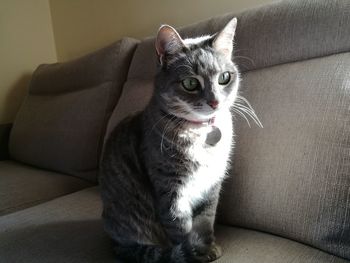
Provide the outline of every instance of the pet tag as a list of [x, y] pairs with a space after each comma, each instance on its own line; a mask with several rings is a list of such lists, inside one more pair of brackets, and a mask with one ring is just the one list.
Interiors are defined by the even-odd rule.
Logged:
[[207, 134], [206, 143], [207, 144], [213, 146], [217, 144], [220, 141], [221, 137], [221, 132], [219, 128], [215, 126], [212, 126], [212, 131]]

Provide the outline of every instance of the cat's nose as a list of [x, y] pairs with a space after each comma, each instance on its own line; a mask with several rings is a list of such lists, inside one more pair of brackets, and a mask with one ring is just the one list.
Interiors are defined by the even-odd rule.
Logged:
[[217, 100], [212, 100], [208, 102], [208, 104], [212, 109], [216, 109], [218, 107], [219, 103]]

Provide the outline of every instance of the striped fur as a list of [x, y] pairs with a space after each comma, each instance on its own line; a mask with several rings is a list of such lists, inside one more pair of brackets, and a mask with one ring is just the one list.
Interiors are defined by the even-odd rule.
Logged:
[[[119, 262], [165, 262], [169, 263], [202, 262], [213, 261], [221, 255], [221, 251], [215, 242], [213, 226], [222, 182], [225, 178], [233, 143], [233, 129], [230, 109], [237, 96], [239, 74], [227, 51], [231, 52], [235, 25], [235, 20], [231, 20], [225, 28], [215, 36], [203, 37], [197, 40], [182, 40], [175, 30], [170, 27], [161, 29], [158, 35], [156, 46], [160, 61], [160, 68], [155, 80], [155, 91], [151, 100], [145, 110], [122, 121], [111, 134], [107, 142], [101, 163], [100, 183], [104, 207], [103, 216], [106, 230], [115, 243], [115, 253]], [[215, 126], [221, 130], [222, 138], [216, 145], [206, 145], [206, 138], [213, 126], [203, 121], [215, 117]], [[186, 92], [181, 87], [180, 80], [193, 75], [200, 83], [200, 90], [195, 94]], [[229, 70], [232, 80], [226, 85], [218, 85], [219, 74]], [[213, 99], [218, 100], [220, 107], [214, 109], [207, 103]], [[231, 41], [226, 39], [231, 32]], [[197, 119], [204, 123], [194, 123]]]

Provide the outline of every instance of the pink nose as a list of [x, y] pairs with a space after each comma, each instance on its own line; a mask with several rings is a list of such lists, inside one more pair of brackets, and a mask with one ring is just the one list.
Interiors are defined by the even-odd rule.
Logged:
[[219, 102], [216, 100], [211, 100], [213, 101], [209, 101], [208, 104], [211, 108], [216, 109], [218, 106]]

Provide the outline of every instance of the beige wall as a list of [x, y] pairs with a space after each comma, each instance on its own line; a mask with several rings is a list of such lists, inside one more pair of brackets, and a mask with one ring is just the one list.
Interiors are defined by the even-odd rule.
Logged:
[[48, 0], [0, 0], [0, 124], [12, 122], [26, 92], [26, 89], [32, 72], [40, 63], [56, 61], [56, 54], [54, 41]]
[[224, 13], [240, 11], [240, 10], [273, 1], [271, 0], [124, 0], [50, 0], [58, 60], [62, 61], [77, 57], [119, 39], [123, 36], [129, 36], [139, 38], [154, 34], [162, 23], [166, 23], [176, 26], [181, 26]]

